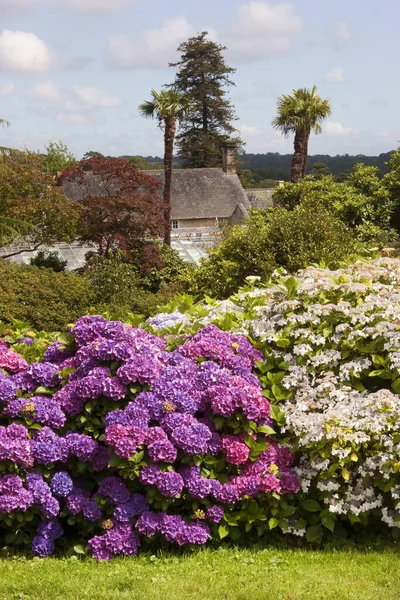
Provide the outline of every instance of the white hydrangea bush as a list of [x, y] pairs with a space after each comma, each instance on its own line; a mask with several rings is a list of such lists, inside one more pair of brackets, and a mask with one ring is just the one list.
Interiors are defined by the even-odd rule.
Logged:
[[209, 303], [200, 307], [192, 306], [187, 314], [192, 329], [213, 322], [223, 328], [246, 334], [265, 354], [265, 362], [259, 365], [259, 376], [267, 396], [274, 404], [273, 415], [277, 424], [277, 436], [297, 450], [297, 471], [303, 491], [292, 500], [293, 511], [282, 528], [288, 532], [307, 537], [308, 541], [320, 541], [324, 533], [366, 529], [372, 532], [388, 526], [394, 538], [400, 530], [400, 259], [382, 258], [365, 262], [359, 262], [335, 271], [311, 266], [292, 278], [282, 270], [275, 272], [269, 284], [263, 289], [255, 280], [226, 301]]

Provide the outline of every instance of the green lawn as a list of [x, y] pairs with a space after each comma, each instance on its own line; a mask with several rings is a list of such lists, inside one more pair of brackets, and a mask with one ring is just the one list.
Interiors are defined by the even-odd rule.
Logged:
[[10, 600], [51, 600], [60, 598], [67, 599], [116, 600], [316, 600], [400, 600], [400, 553], [393, 549], [381, 552], [337, 551], [272, 550], [254, 551], [221, 549], [217, 551], [202, 551], [191, 556], [158, 558], [152, 557], [117, 559], [110, 563], [97, 563], [92, 560], [62, 559], [0, 560], [0, 598]]

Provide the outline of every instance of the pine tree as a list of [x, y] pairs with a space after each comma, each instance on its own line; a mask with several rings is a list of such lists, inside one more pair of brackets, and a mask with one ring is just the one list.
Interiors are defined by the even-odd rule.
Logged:
[[[206, 31], [181, 43], [177, 50], [181, 53], [181, 60], [176, 63], [169, 63], [171, 67], [178, 68], [174, 83], [169, 86], [191, 96], [191, 108], [181, 124], [180, 132], [177, 137], [178, 156], [183, 161], [183, 166], [189, 168], [220, 167], [222, 163], [222, 150], [223, 142], [229, 138], [237, 131], [231, 123], [237, 119], [232, 103], [227, 97], [227, 87], [235, 85], [229, 76], [237, 70], [226, 65], [222, 53], [227, 48], [208, 39]], [[237, 136], [238, 148], [243, 144], [242, 140]]]

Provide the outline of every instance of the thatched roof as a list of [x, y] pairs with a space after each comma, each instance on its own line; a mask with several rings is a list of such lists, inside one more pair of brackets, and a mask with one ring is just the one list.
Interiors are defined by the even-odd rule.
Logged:
[[[246, 207], [251, 207], [237, 175], [227, 174], [220, 168], [201, 168], [199, 169], [177, 169], [173, 171], [171, 200], [171, 219], [221, 218], [230, 218], [238, 204], [242, 204]], [[148, 172], [163, 183], [164, 179], [164, 171], [159, 170]]]
[[[237, 205], [241, 204], [246, 208], [250, 208], [249, 201], [236, 174], [227, 174], [220, 168], [205, 168], [203, 169], [174, 169], [172, 180], [171, 209], [171, 219], [178, 220], [188, 219], [223, 218], [230, 218]], [[88, 191], [88, 178], [91, 179], [89, 188], [92, 195], [107, 195], [106, 191], [102, 185], [100, 178], [90, 173], [85, 173], [85, 187], [76, 180], [64, 180], [63, 185], [64, 192], [69, 199], [78, 201], [83, 200], [83, 193]], [[154, 177], [163, 183], [165, 173], [161, 170], [150, 170], [145, 173]], [[162, 194], [162, 185], [159, 193]]]

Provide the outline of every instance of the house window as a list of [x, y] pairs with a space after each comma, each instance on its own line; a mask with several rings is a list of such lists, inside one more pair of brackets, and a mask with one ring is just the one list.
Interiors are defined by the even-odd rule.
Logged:
[[171, 221], [172, 229], [173, 230], [178, 229], [179, 227], [179, 221], [177, 220], [173, 220]]

